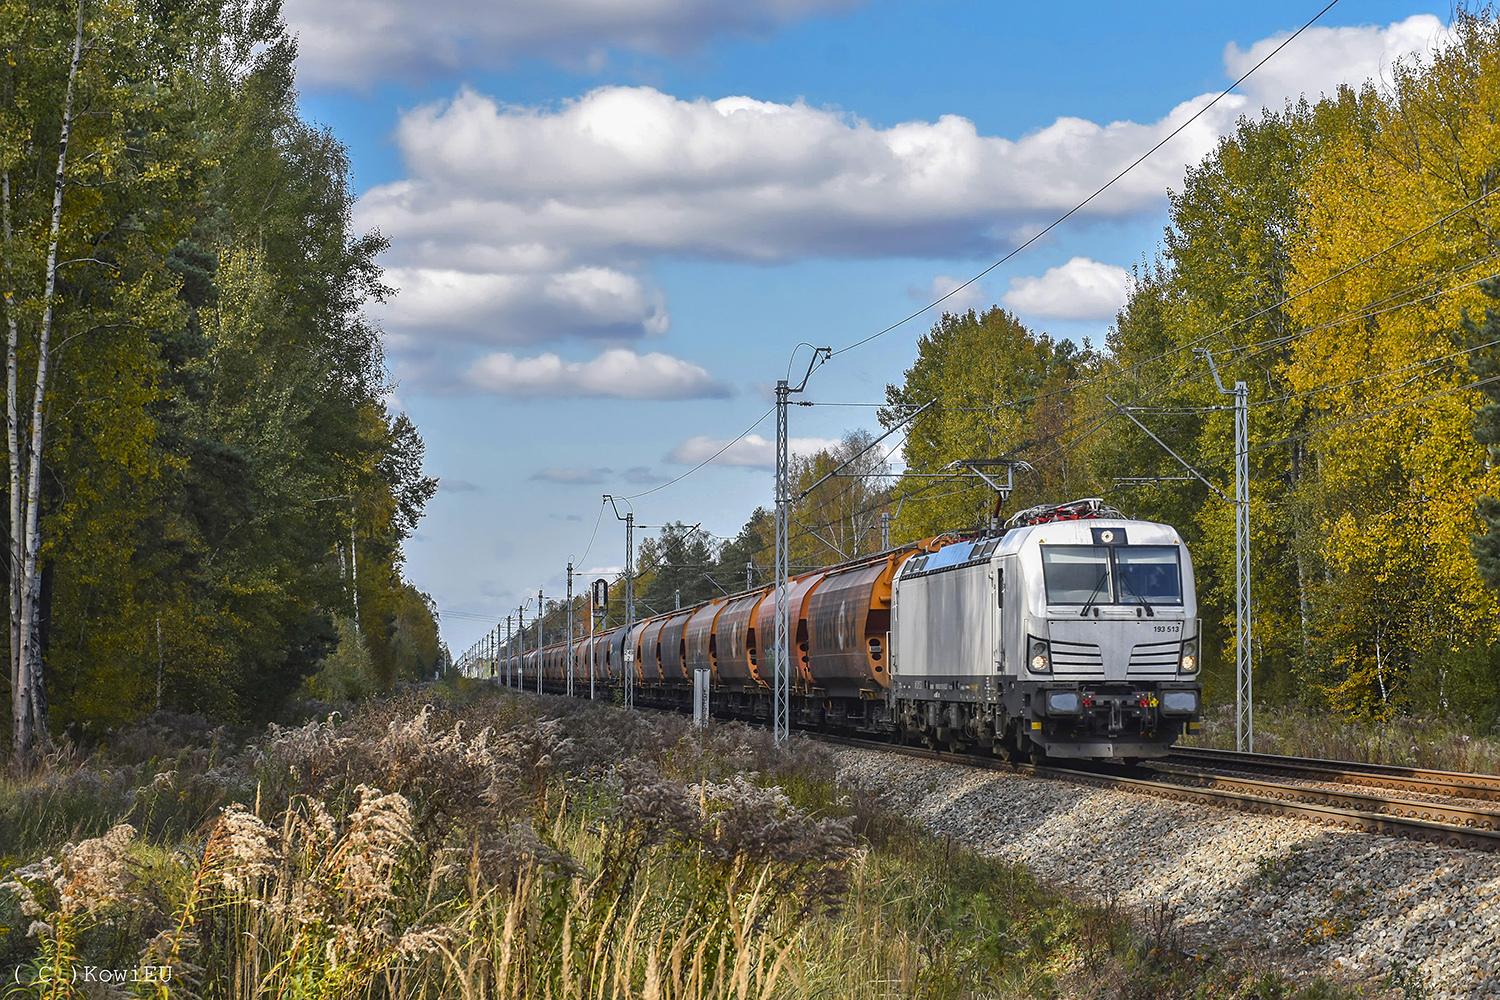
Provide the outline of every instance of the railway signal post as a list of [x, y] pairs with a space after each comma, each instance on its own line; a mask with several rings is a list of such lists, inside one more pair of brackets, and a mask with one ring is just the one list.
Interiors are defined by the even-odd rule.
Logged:
[[[594, 641], [595, 617], [607, 617], [608, 603], [608, 582], [600, 577], [593, 582], [591, 590], [592, 601], [590, 611], [590, 700], [595, 698], [595, 677], [597, 670], [597, 652]], [[607, 618], [604, 623], [607, 627]]]
[[[609, 615], [609, 583], [600, 576], [589, 589], [589, 597], [595, 598], [588, 605], [588, 701], [594, 700], [594, 676], [598, 671], [598, 651], [594, 647], [594, 618]], [[603, 625], [610, 625], [606, 618]]]

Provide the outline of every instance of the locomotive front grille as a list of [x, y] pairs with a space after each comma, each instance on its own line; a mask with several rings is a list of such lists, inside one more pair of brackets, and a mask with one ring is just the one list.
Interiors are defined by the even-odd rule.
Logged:
[[1097, 644], [1054, 640], [1050, 642], [1053, 669], [1078, 670], [1103, 670], [1103, 657], [1101, 649]]
[[1180, 653], [1181, 643], [1175, 640], [1168, 642], [1145, 643], [1134, 645], [1130, 660], [1130, 670], [1176, 670]]

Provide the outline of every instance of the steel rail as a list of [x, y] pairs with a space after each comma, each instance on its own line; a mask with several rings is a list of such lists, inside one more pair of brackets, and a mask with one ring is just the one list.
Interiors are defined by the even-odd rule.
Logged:
[[[1373, 796], [1341, 795], [1307, 787], [1241, 780], [1237, 791], [1233, 779], [1206, 777], [1207, 784], [1183, 784], [1172, 781], [1158, 781], [1099, 771], [1049, 765], [1011, 763], [975, 756], [809, 732], [808, 737], [829, 743], [990, 770], [1023, 774], [1104, 788], [1114, 788], [1161, 798], [1215, 806], [1258, 814], [1300, 818], [1341, 829], [1380, 834], [1448, 847], [1500, 852], [1500, 829], [1496, 829], [1497, 814], [1481, 814], [1490, 821], [1489, 827], [1461, 825], [1426, 816], [1397, 815], [1367, 811]], [[1425, 808], [1433, 804], [1405, 802]], [[1344, 799], [1344, 806], [1329, 799]]]
[[1175, 765], [1238, 769], [1300, 775], [1307, 778], [1402, 791], [1484, 801], [1500, 802], [1500, 776], [1476, 774], [1366, 763], [1178, 746], [1166, 757], [1157, 762]]
[[1158, 769], [1167, 781], [1192, 787], [1220, 789], [1285, 801], [1313, 803], [1396, 818], [1413, 818], [1452, 826], [1500, 831], [1500, 812], [1399, 797], [1237, 777]]

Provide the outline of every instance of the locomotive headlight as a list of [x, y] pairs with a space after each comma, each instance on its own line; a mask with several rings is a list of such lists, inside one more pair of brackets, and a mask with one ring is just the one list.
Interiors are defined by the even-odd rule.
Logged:
[[1196, 639], [1186, 641], [1182, 644], [1181, 661], [1181, 670], [1186, 673], [1193, 673], [1198, 669], [1197, 652], [1197, 644]]
[[1050, 661], [1048, 644], [1043, 640], [1032, 639], [1030, 646], [1030, 656], [1029, 665], [1032, 672], [1050, 672]]

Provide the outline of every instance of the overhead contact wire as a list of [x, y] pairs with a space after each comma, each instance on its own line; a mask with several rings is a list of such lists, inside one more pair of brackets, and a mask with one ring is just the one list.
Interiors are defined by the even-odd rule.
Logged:
[[637, 494], [618, 498], [627, 502], [649, 495], [673, 485], [698, 471], [716, 459], [735, 444], [746, 437], [768, 417], [775, 410], [774, 406], [756, 419], [753, 423], [738, 435], [727, 442], [711, 455], [692, 468], [673, 479]]
[[925, 306], [883, 329], [833, 352], [830, 357], [844, 353], [889, 333], [915, 318], [922, 315], [982, 278], [1028, 248], [1092, 202], [1224, 99], [1247, 79], [1321, 18], [1340, 1], [1331, 0], [1322, 9], [1219, 94], [1088, 196], [1033, 236], [976, 275]]

